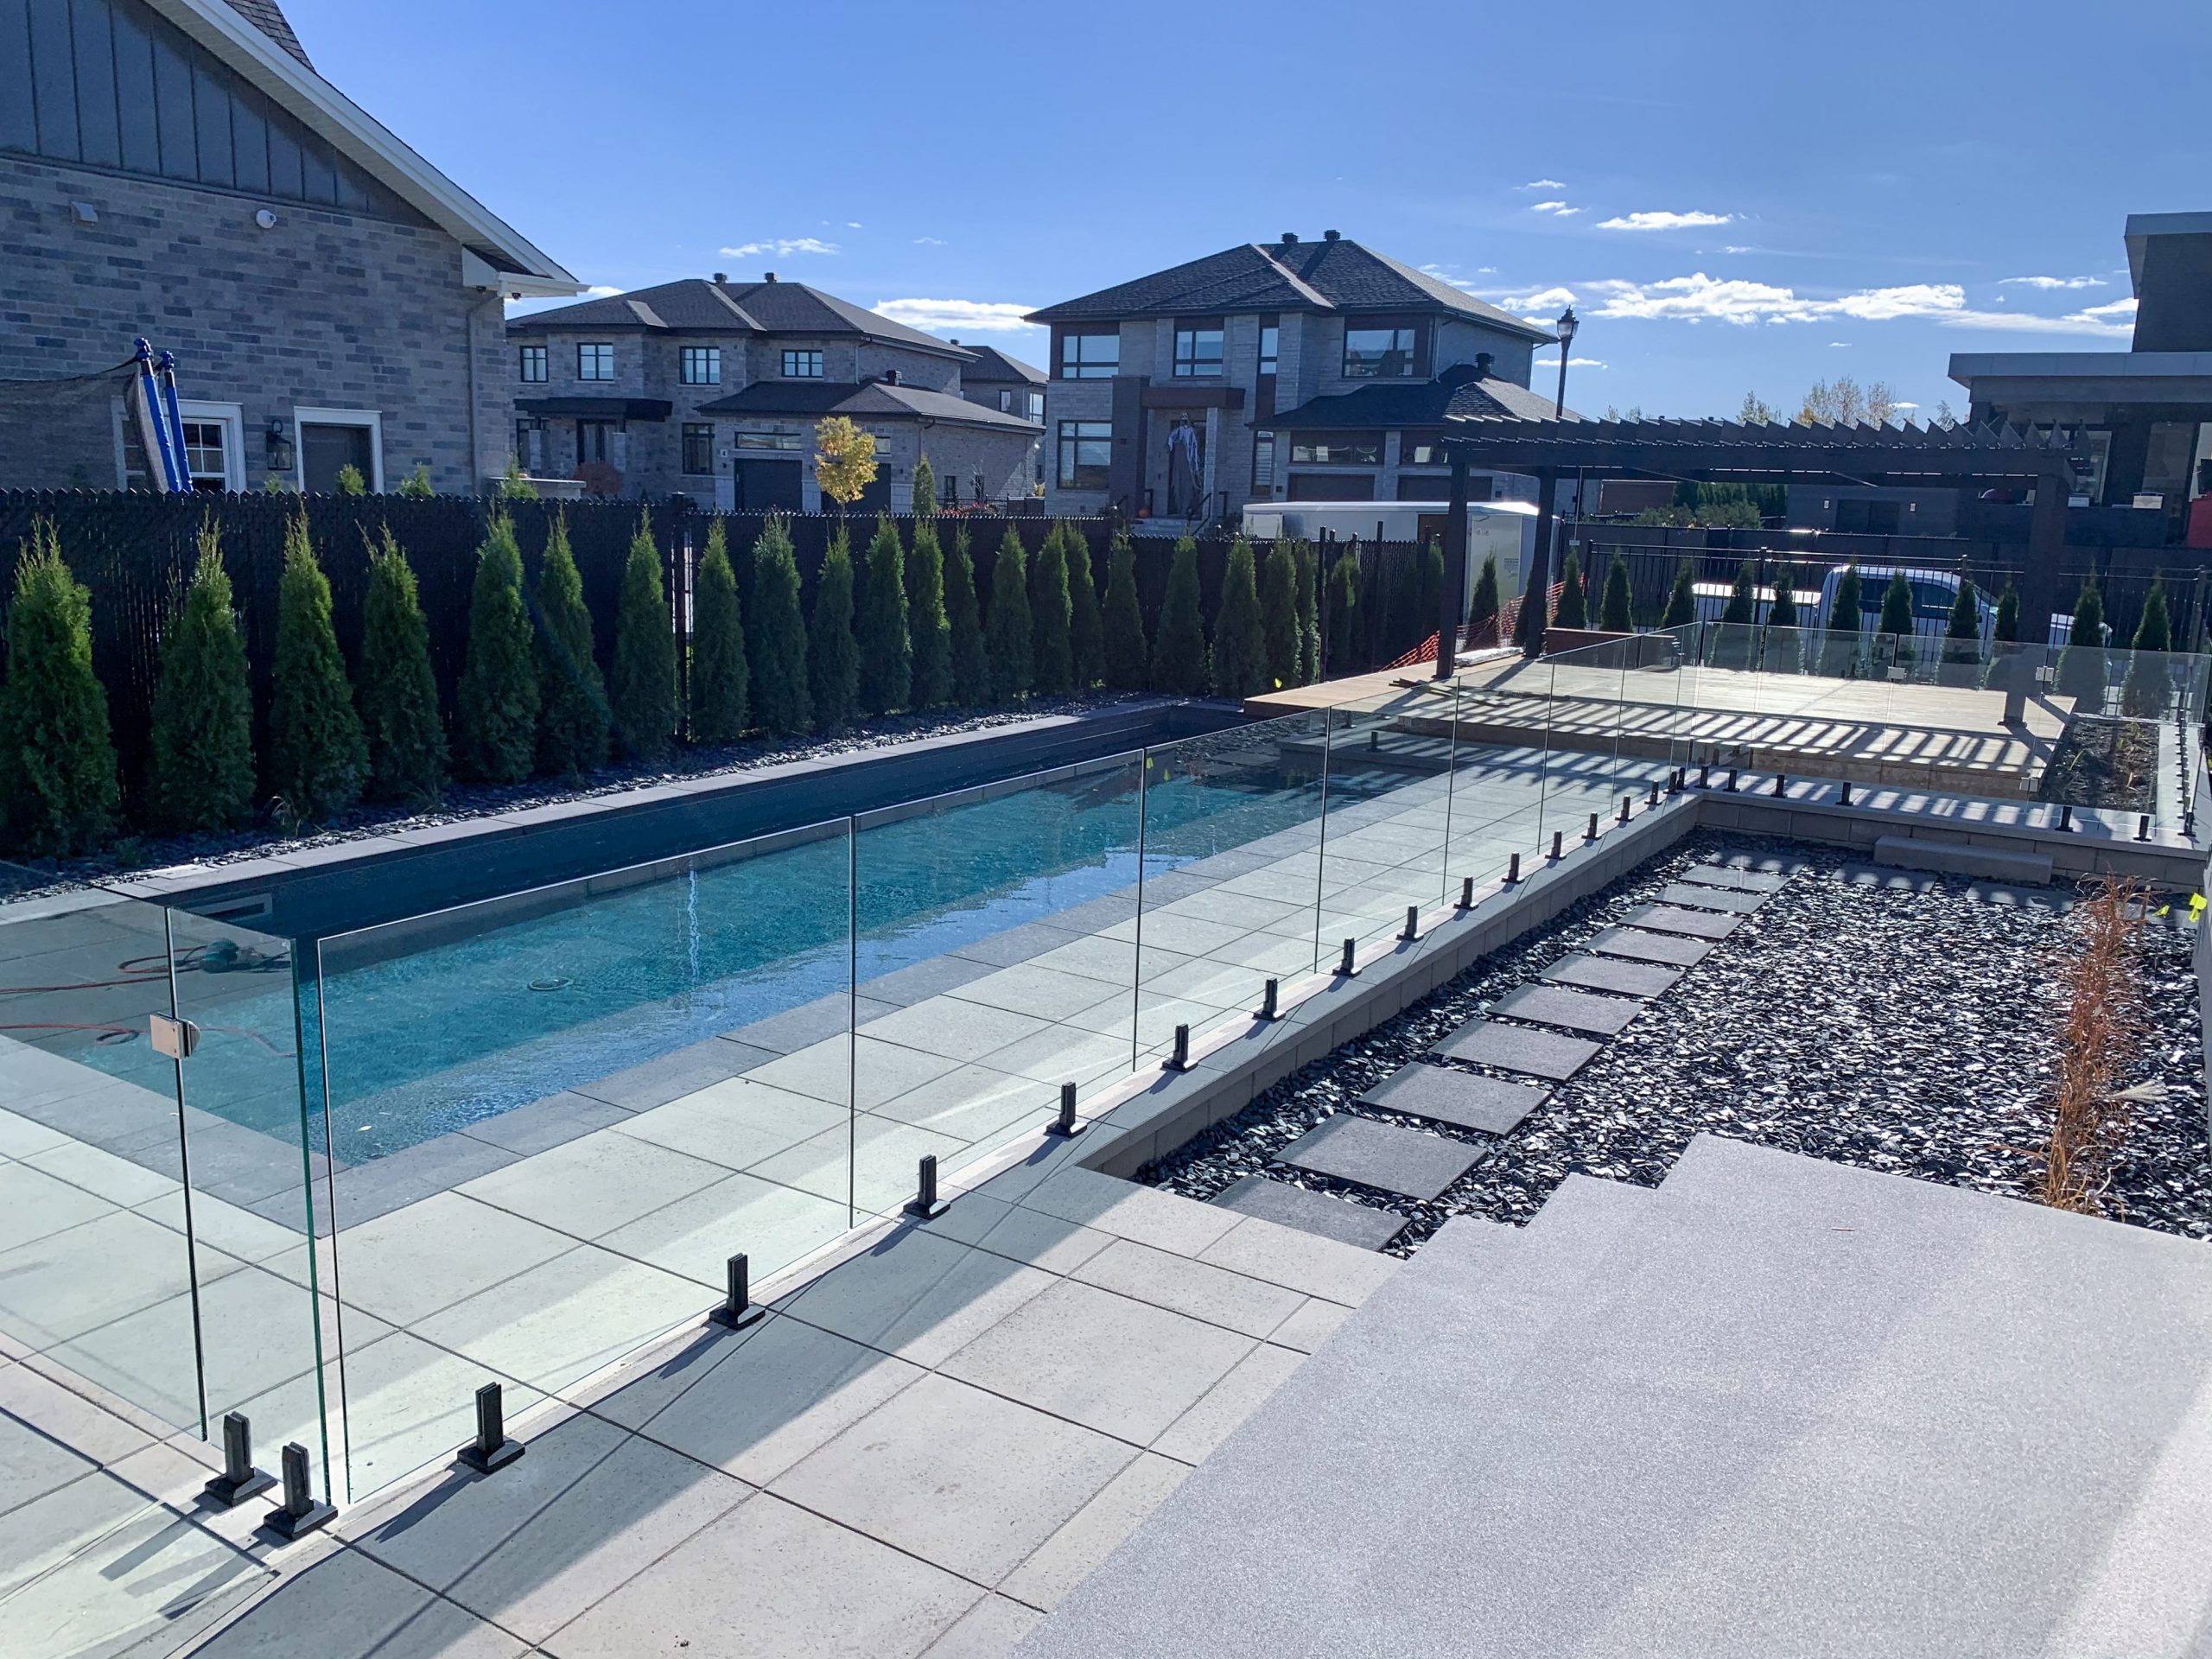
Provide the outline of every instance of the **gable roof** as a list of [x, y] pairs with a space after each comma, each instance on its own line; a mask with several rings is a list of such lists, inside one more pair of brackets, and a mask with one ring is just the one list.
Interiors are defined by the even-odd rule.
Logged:
[[895, 345], [968, 362], [978, 353], [895, 321], [804, 283], [777, 280], [718, 283], [705, 278], [686, 278], [616, 296], [604, 296], [513, 319], [508, 325], [511, 332], [572, 331], [577, 329], [640, 328], [678, 333], [855, 337]]
[[[1340, 394], [1319, 397], [1252, 424], [1264, 430], [1372, 429], [1438, 427], [1447, 422], [1553, 420], [1555, 402], [1551, 396], [1495, 378], [1452, 381], [1377, 383]], [[1583, 418], [1570, 409], [1563, 418], [1573, 423]]]
[[[1046, 385], [1047, 378], [1043, 371], [994, 346], [984, 345], [962, 346], [962, 349], [974, 353], [976, 361], [962, 370], [963, 386], [1003, 384], [1039, 386]], [[950, 342], [957, 346], [962, 343], [956, 340]]]
[[1283, 310], [1333, 313], [1445, 311], [1522, 338], [1549, 343], [1553, 333], [1347, 238], [1246, 244], [1032, 313], [1026, 321], [1040, 324], [1106, 321], [1166, 315]]
[[462, 283], [514, 295], [572, 296], [584, 285], [342, 93], [312, 67], [274, 0], [147, 0], [154, 10], [315, 132], [462, 245]]
[[816, 418], [832, 414], [865, 418], [928, 420], [933, 423], [989, 428], [1033, 438], [1042, 430], [1039, 425], [947, 393], [878, 381], [861, 384], [830, 382], [765, 380], [699, 407], [699, 413]]

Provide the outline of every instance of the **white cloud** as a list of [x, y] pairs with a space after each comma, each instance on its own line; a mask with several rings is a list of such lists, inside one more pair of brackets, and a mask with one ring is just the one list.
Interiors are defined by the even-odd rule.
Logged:
[[1034, 327], [1022, 321], [1034, 306], [953, 299], [906, 298], [887, 301], [874, 307], [874, 313], [906, 326], [928, 331], [957, 330], [966, 332], [1008, 332], [1026, 330]]
[[1894, 400], [1890, 407], [1896, 410], [1916, 410], [1922, 406], [1916, 402], [1906, 400]]
[[1576, 296], [1573, 290], [1560, 286], [1555, 286], [1521, 296], [1506, 298], [1499, 302], [1503, 308], [1517, 314], [1525, 314], [1575, 303]]
[[1529, 211], [1547, 213], [1560, 217], [1571, 216], [1583, 211], [1580, 207], [1573, 207], [1560, 200], [1548, 200], [1531, 204]]
[[613, 285], [592, 285], [585, 289], [585, 293], [588, 297], [606, 297], [617, 296], [624, 290]]
[[1745, 279], [1717, 279], [1699, 272], [1643, 284], [1615, 279], [1584, 284], [1595, 297], [1594, 316], [1609, 319], [1714, 321], [1739, 325], [1803, 322], [1842, 316], [1872, 322], [1918, 318], [1952, 327], [2119, 337], [2130, 332], [2120, 318], [2133, 311], [2132, 300], [2059, 316], [2012, 311], [1983, 311], [1968, 308], [1962, 287], [1949, 283], [1916, 283], [1865, 289], [1829, 298], [1802, 295], [1789, 287]]
[[1547, 178], [1541, 178], [1527, 183], [1518, 188], [1523, 190], [1559, 190], [1566, 188], [1562, 181]]
[[2138, 302], [2133, 296], [2097, 306], [2087, 308], [2077, 315], [2086, 317], [2116, 320], [2123, 317], [2132, 321], [2137, 313]]
[[2105, 286], [2104, 279], [2092, 276], [2062, 277], [2048, 276], [2028, 276], [2000, 279], [2000, 286], [2008, 285], [2025, 286], [2041, 289], [2075, 289]]
[[1838, 340], [1829, 341], [1828, 344], [1831, 348], [1848, 348], [1852, 342]]
[[857, 229], [864, 228], [860, 221], [846, 221], [846, 228]]
[[741, 258], [765, 253], [779, 257], [798, 254], [834, 255], [840, 251], [839, 245], [810, 237], [760, 240], [721, 248], [719, 251], [728, 257]]
[[914, 245], [942, 246], [945, 245], [943, 239], [933, 237], [925, 236], [913, 238]]
[[1638, 211], [1599, 222], [1599, 228], [1644, 231], [1715, 226], [1732, 222], [1738, 217], [1733, 214], [1716, 214], [1706, 212]]
[[[1610, 366], [1605, 360], [1583, 357], [1573, 357], [1568, 359], [1568, 367], [1605, 370]], [[1532, 360], [1532, 368], [1556, 368], [1559, 365], [1559, 359], [1540, 359]]]

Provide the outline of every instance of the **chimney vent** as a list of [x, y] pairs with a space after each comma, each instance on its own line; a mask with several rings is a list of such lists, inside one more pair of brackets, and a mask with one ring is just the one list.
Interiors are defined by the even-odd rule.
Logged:
[[1333, 243], [1340, 239], [1340, 232], [1332, 229], [1324, 231], [1323, 238], [1325, 242]]
[[726, 284], [728, 279], [725, 272], [717, 271], [713, 274], [713, 282], [718, 286]]
[[1298, 232], [1287, 231], [1281, 233], [1281, 241], [1287, 245], [1295, 245], [1300, 240]]
[[767, 271], [763, 274], [765, 282], [772, 283], [778, 281], [777, 274], [773, 271]]
[[899, 371], [895, 368], [889, 368], [884, 371], [882, 380], [885, 385], [895, 386], [899, 384]]
[[1476, 378], [1479, 379], [1492, 378], [1493, 354], [1484, 352], [1477, 353], [1475, 359]]

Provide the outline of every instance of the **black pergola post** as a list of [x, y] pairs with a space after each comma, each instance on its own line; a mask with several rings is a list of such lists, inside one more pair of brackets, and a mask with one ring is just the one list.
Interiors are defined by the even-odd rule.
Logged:
[[1557, 472], [1545, 467], [1535, 473], [1539, 481], [1539, 511], [1535, 529], [1535, 544], [1519, 611], [1516, 639], [1524, 657], [1534, 659], [1541, 654], [1546, 630], [1551, 543], [1554, 525]]
[[1444, 539], [1445, 569], [1438, 632], [1438, 648], [1434, 678], [1448, 679], [1455, 670], [1459, 625], [1466, 612], [1465, 567], [1467, 556], [1468, 463], [1463, 453], [1452, 454], [1447, 518]]
[[[2027, 555], [2021, 588], [2021, 646], [2006, 683], [2003, 721], [2012, 725], [2024, 721], [2026, 700], [2038, 665], [2047, 661], [2050, 618], [2056, 607], [2057, 582], [2065, 538], [2065, 517], [2071, 480], [2070, 472], [2044, 472], [2036, 481]], [[2101, 647], [2101, 640], [2083, 643]]]

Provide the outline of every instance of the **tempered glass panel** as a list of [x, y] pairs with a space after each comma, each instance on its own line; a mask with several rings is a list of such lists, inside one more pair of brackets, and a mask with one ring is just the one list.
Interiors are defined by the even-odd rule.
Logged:
[[745, 1252], [757, 1281], [836, 1236], [850, 1221], [850, 1127], [841, 1071], [833, 1091], [810, 1081], [823, 1043], [842, 1052], [851, 995], [849, 833], [841, 820], [324, 940], [320, 953], [321, 1022], [327, 1087], [348, 1479], [359, 1496], [467, 1440], [474, 1388], [504, 1379], [511, 1412], [697, 1314], [722, 1292], [727, 1258]]
[[864, 815], [856, 822], [858, 1025], [849, 1058], [858, 1112], [854, 1128], [854, 1199], [862, 1215], [894, 1208], [915, 1192], [919, 1159], [934, 1155], [943, 1175], [1050, 1118], [1064, 1081], [1077, 1084], [1079, 1096], [1129, 1066], [1128, 1020], [1136, 952], [1122, 925], [1135, 915], [1141, 757], [1128, 754]]
[[1322, 847], [1319, 935], [1325, 959], [1337, 957], [1345, 938], [1365, 944], [1402, 931], [1409, 906], [1427, 911], [1440, 903], [1446, 873], [1445, 832], [1451, 776], [1451, 694], [1420, 688], [1344, 703], [1330, 710], [1330, 766], [1327, 824]]

